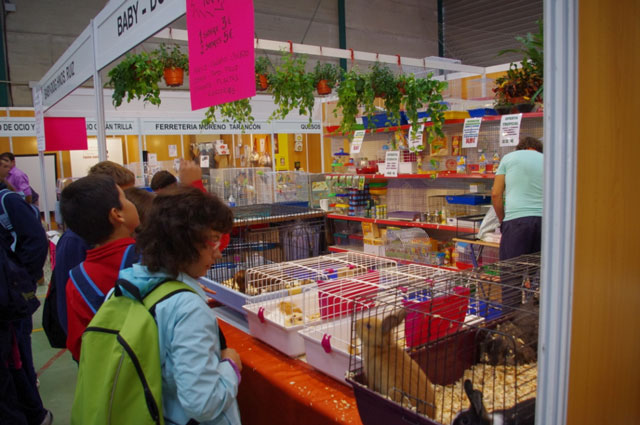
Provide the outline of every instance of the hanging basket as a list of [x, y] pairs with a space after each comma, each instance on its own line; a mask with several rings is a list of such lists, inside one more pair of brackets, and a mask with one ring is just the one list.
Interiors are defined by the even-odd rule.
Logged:
[[326, 95], [330, 94], [332, 90], [330, 86], [327, 84], [327, 80], [320, 80], [317, 85], [317, 91], [319, 95]]
[[184, 70], [181, 68], [165, 68], [163, 72], [166, 85], [173, 87], [180, 86], [183, 84], [184, 74]]

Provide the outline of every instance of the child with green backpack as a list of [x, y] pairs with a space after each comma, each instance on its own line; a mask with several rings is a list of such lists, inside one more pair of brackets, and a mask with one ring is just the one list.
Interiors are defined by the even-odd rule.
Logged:
[[221, 235], [230, 231], [233, 223], [232, 211], [218, 198], [194, 188], [177, 188], [156, 197], [137, 239], [137, 246], [141, 254], [142, 262], [122, 271], [113, 293], [100, 308], [84, 334], [79, 373], [72, 413], [72, 424], [92, 425], [97, 424], [241, 424], [236, 398], [242, 365], [238, 353], [230, 348], [221, 350], [216, 318], [206, 302], [207, 297], [197, 282], [220, 256]]

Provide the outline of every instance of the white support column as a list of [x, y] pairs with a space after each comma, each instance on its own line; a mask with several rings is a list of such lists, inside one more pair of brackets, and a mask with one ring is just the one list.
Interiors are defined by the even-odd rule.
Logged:
[[306, 167], [305, 171], [308, 173], [310, 172], [309, 153], [309, 149], [308, 134], [305, 133], [304, 136], [304, 147], [306, 154]]
[[577, 62], [578, 0], [560, 2], [545, 0], [544, 5], [545, 72], [544, 161], [544, 202], [542, 236], [542, 262], [541, 281], [545, 284], [541, 292], [540, 330], [538, 354], [538, 377], [536, 415], [536, 424], [564, 424], [566, 420], [569, 383], [574, 255], [576, 206], [577, 116], [578, 95], [577, 90], [578, 66]]
[[63, 151], [58, 151], [59, 167], [60, 171], [59, 175], [62, 176], [59, 178], [63, 178], [64, 176], [64, 166], [63, 155]]
[[[102, 81], [100, 75], [100, 70], [97, 63], [98, 54], [94, 54], [94, 72], [93, 79], [96, 105], [97, 137], [98, 155], [99, 161], [103, 161], [107, 160], [106, 139], [103, 87]], [[98, 44], [96, 22], [92, 19], [91, 21], [93, 36], [94, 53], [98, 51]]]
[[324, 133], [322, 130], [320, 134], [321, 138], [321, 172], [323, 173], [327, 172], [325, 170], [325, 155]]

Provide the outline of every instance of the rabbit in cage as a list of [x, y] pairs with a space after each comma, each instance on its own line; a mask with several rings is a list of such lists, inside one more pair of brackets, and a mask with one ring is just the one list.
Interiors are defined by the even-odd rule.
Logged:
[[495, 330], [486, 330], [486, 336], [480, 341], [480, 361], [493, 365], [520, 365], [535, 362], [537, 358], [539, 303], [536, 297], [532, 296], [514, 312], [510, 319], [497, 325]]
[[467, 379], [464, 383], [464, 388], [470, 403], [470, 408], [460, 411], [453, 420], [451, 425], [533, 425], [535, 421], [535, 407], [536, 399], [534, 398], [521, 402], [511, 408], [506, 410], [496, 411], [490, 414], [486, 410], [483, 403], [483, 397], [482, 392], [473, 389], [471, 381]]
[[398, 343], [391, 331], [403, 322], [406, 316], [406, 310], [398, 309], [391, 314], [381, 319], [375, 314], [358, 319], [355, 324], [356, 333], [362, 342], [362, 348], [364, 367], [364, 376], [367, 385], [375, 391], [392, 399], [401, 404], [407, 399], [411, 405], [416, 407], [417, 412], [435, 418], [435, 389], [425, 373], [420, 367]]

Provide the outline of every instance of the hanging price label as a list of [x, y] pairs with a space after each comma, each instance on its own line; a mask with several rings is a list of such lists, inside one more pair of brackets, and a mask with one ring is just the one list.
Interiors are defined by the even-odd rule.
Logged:
[[480, 128], [482, 122], [482, 118], [467, 118], [464, 123], [463, 132], [462, 148], [472, 148], [477, 147]]
[[418, 149], [423, 148], [424, 123], [422, 124], [414, 135], [413, 131], [410, 127], [408, 134], [408, 145], [410, 149], [413, 148]]
[[500, 131], [500, 147], [508, 147], [517, 146], [519, 139], [520, 126], [522, 117], [522, 113], [518, 114], [503, 115], [501, 118]]
[[398, 175], [399, 162], [400, 152], [398, 151], [387, 151], [385, 159], [385, 171], [384, 175], [387, 177], [397, 177]]
[[354, 132], [354, 136], [352, 141], [351, 152], [349, 152], [353, 155], [354, 154], [360, 153], [363, 140], [366, 133], [366, 130], [358, 130]]

